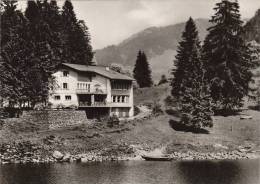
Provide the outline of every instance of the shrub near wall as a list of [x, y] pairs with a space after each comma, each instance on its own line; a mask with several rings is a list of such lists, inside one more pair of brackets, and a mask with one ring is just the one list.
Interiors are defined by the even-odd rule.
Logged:
[[37, 111], [34, 110], [30, 111], [24, 111], [24, 112], [21, 118], [26, 121], [31, 122], [33, 122], [37, 124], [44, 129], [51, 129], [65, 127], [75, 125], [77, 124], [88, 123], [87, 117], [86, 116], [85, 111], [75, 110], [43, 110]]

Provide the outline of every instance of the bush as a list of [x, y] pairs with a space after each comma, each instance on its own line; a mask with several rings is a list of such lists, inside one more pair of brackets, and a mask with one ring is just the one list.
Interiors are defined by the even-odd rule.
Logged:
[[[154, 105], [154, 104], [150, 102], [143, 103], [144, 106], [147, 106], [147, 108], [152, 110]], [[155, 103], [155, 102], [154, 101], [154, 103]]]
[[213, 127], [213, 121], [209, 113], [210, 112], [202, 112], [202, 111], [194, 114], [188, 113], [182, 113], [181, 118], [181, 122], [187, 126], [188, 127], [193, 127], [195, 129], [201, 129], [203, 127]]
[[65, 109], [65, 106], [63, 104], [59, 104], [55, 107], [58, 109]]
[[47, 103], [47, 107], [48, 109], [52, 108], [53, 104], [50, 102]]
[[16, 108], [12, 107], [7, 107], [3, 108], [3, 111], [2, 111], [6, 119], [7, 118], [9, 117], [10, 118], [16, 118], [21, 117], [19, 116], [23, 114], [22, 113], [21, 109]]
[[158, 86], [163, 84], [168, 83], [168, 81], [165, 75], [162, 75], [160, 80], [158, 84]]
[[123, 66], [119, 64], [113, 63], [111, 64], [110, 64], [109, 68], [114, 71], [118, 72], [119, 73], [123, 73]]
[[134, 106], [134, 116], [138, 115], [140, 113], [140, 109], [136, 106]]
[[35, 105], [34, 109], [37, 110], [42, 110], [46, 109], [46, 107], [44, 103], [39, 103]]
[[177, 117], [181, 117], [181, 114], [179, 110], [175, 108], [169, 108], [171, 109], [166, 109], [165, 112], [169, 115], [171, 115]]
[[0, 119], [0, 129], [1, 131], [4, 125], [4, 121]]
[[78, 109], [78, 106], [74, 105], [71, 105], [65, 108], [70, 109], [74, 110]]
[[194, 127], [192, 124], [192, 126], [185, 124], [184, 123], [179, 120], [181, 119], [176, 120], [172, 119], [169, 122], [169, 123], [171, 127], [172, 128], [176, 131], [189, 132], [196, 133], [200, 133], [207, 134], [210, 132], [207, 130], [202, 128]]
[[107, 126], [111, 128], [115, 126], [118, 126], [119, 124], [119, 118], [115, 115], [111, 115], [113, 116], [109, 116], [107, 120]]
[[156, 102], [155, 102], [152, 107], [152, 112], [154, 115], [158, 115], [163, 114], [163, 111], [160, 104]]
[[176, 105], [176, 100], [171, 96], [167, 96], [164, 100], [166, 106], [171, 106], [171, 107]]
[[4, 119], [9, 117], [9, 113], [5, 111], [5, 109], [4, 108], [0, 108], [0, 119]]

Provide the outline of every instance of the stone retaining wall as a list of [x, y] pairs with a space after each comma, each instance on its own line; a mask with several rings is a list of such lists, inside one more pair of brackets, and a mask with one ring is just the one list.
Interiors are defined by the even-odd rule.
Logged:
[[42, 110], [40, 111], [32, 110], [30, 111], [24, 111], [22, 116], [21, 117], [23, 120], [36, 123], [40, 123], [42, 127], [43, 126], [47, 126], [45, 127], [49, 129], [64, 127], [79, 124], [86, 123], [90, 122], [87, 119], [85, 111], [77, 110]]

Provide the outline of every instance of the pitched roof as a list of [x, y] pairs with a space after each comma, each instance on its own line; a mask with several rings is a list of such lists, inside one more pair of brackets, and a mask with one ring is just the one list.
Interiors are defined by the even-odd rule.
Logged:
[[110, 69], [108, 71], [107, 67], [101, 66], [92, 66], [76, 64], [64, 63], [61, 64], [65, 66], [66, 66], [72, 69], [83, 72], [91, 72], [96, 73], [110, 79], [119, 80], [134, 80], [134, 79], [128, 76], [117, 72]]

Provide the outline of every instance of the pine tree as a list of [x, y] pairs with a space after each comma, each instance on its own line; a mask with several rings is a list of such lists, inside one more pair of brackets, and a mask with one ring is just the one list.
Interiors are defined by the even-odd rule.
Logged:
[[222, 0], [221, 2], [216, 4], [215, 10], [215, 14], [209, 21], [214, 25], [208, 29], [209, 33], [206, 38], [203, 47], [203, 58], [206, 69], [206, 78], [211, 84], [211, 94], [214, 103], [217, 109], [221, 109], [225, 111], [231, 111], [242, 106], [242, 100], [245, 95], [247, 95], [250, 90], [249, 83], [252, 77], [250, 70], [252, 66], [250, 53], [243, 39], [242, 30], [242, 23], [239, 12], [239, 5], [237, 1]]
[[84, 21], [79, 21], [76, 17], [71, 1], [67, 0], [66, 0], [62, 9], [63, 27], [64, 32], [63, 33], [63, 38], [65, 41], [65, 47], [64, 58], [66, 62], [74, 63], [79, 64], [83, 64], [90, 65], [93, 58], [93, 53], [92, 48], [90, 44], [90, 37], [87, 26], [85, 25]]
[[136, 63], [133, 71], [133, 75], [137, 82], [140, 88], [147, 87], [151, 87], [153, 83], [152, 80], [151, 76], [151, 72], [147, 58], [144, 52], [140, 51], [139, 50], [137, 57]]
[[195, 23], [191, 17], [187, 22], [184, 31], [182, 35], [182, 40], [179, 42], [178, 53], [176, 56], [176, 60], [175, 64], [176, 68], [173, 72], [172, 87], [172, 94], [177, 100], [178, 105], [180, 109], [181, 117], [181, 122], [186, 126], [194, 129], [198, 129], [206, 126], [210, 127], [213, 125], [211, 117], [212, 113], [211, 108], [211, 99], [209, 93], [209, 89], [204, 78], [205, 69], [204, 71], [203, 65], [200, 54], [200, 44], [198, 36], [198, 32]]

